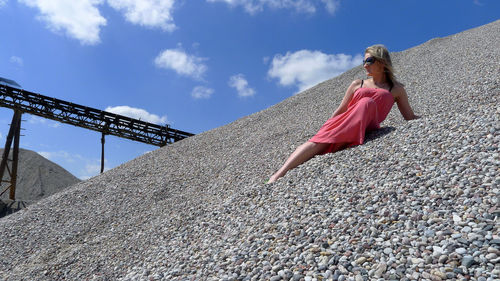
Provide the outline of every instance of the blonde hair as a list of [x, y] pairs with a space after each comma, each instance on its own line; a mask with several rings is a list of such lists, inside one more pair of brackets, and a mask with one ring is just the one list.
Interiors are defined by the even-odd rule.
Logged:
[[391, 59], [389, 53], [389, 52], [385, 46], [380, 44], [377, 44], [366, 48], [365, 53], [367, 53], [374, 57], [375, 57], [375, 59], [383, 63], [384, 65], [384, 71], [386, 74], [386, 78], [388, 81], [392, 86], [398, 83], [399, 83], [396, 79], [395, 77]]

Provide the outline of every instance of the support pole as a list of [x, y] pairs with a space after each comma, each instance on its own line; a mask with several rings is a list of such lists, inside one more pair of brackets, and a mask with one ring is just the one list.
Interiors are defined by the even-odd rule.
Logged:
[[14, 138], [14, 152], [13, 150], [14, 159], [12, 168], [9, 174], [11, 178], [10, 183], [10, 199], [15, 200], [15, 192], [17, 173], [17, 165], [19, 146], [19, 138], [20, 134], [21, 120], [22, 112], [18, 110], [14, 110], [14, 113], [9, 132], [7, 136], [1, 163], [0, 164], [0, 185], [3, 181], [3, 177], [6, 169], [6, 167], [9, 172], [8, 165], [8, 159], [13, 140]]
[[21, 112], [19, 115], [18, 123], [16, 129], [14, 138], [13, 157], [12, 169], [11, 178], [11, 183], [10, 196], [9, 196], [11, 200], [15, 200], [16, 185], [17, 181], [17, 176], [19, 153], [20, 134], [21, 126]]
[[104, 155], [105, 139], [105, 134], [106, 133], [102, 132], [101, 142], [102, 146], [101, 157], [101, 173], [103, 173], [104, 169]]

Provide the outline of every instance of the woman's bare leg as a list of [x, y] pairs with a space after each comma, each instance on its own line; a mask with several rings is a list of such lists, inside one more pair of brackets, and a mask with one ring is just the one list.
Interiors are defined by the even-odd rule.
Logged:
[[316, 143], [308, 141], [300, 146], [292, 153], [284, 164], [270, 179], [267, 183], [273, 183], [278, 179], [282, 177], [290, 170], [309, 160], [327, 148], [331, 144], [325, 143]]

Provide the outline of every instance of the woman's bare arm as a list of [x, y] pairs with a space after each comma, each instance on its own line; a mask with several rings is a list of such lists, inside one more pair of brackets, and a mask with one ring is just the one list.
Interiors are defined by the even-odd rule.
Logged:
[[393, 91], [396, 98], [396, 102], [399, 110], [405, 120], [411, 120], [419, 118], [419, 116], [415, 115], [410, 105], [408, 100], [408, 96], [403, 86], [399, 85], [395, 87]]
[[355, 91], [359, 88], [361, 84], [361, 80], [359, 78], [358, 80], [354, 80], [348, 88], [342, 101], [338, 108], [336, 109], [331, 117], [332, 118], [336, 116], [345, 112], [349, 103], [350, 102]]

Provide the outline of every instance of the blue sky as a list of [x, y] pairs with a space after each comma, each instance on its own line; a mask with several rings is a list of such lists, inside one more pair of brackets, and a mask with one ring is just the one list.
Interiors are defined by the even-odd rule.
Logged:
[[[386, 45], [390, 51], [401, 51], [437, 37], [443, 37], [500, 19], [500, 0], [387, 0], [383, 1], [359, 0], [83, 0], [0, 0], [0, 24], [2, 31], [0, 42], [0, 76], [14, 80], [27, 90], [56, 98], [161, 124], [169, 123], [173, 128], [195, 133], [200, 133], [229, 123], [239, 118], [267, 108], [307, 88], [360, 64], [364, 47], [379, 43]], [[36, 151], [65, 168], [79, 178], [85, 179], [98, 174], [100, 166], [100, 133], [24, 114], [21, 147]], [[158, 147], [110, 136], [106, 136], [106, 168], [110, 169]], [[13, 111], [0, 107], [0, 147], [4, 145]]]

